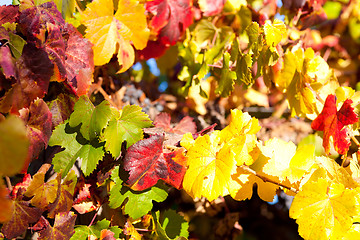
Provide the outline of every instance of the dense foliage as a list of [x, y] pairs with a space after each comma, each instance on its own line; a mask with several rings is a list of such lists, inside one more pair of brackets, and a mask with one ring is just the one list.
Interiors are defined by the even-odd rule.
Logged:
[[[360, 74], [360, 0], [320, 1], [176, 0], [85, 0], [14, 0], [12, 5], [0, 6], [0, 238], [79, 239], [249, 239], [265, 237], [247, 228], [246, 222], [254, 216], [272, 219], [285, 219], [290, 230], [271, 231], [272, 239], [298, 239], [291, 232], [293, 220], [298, 224], [298, 234], [305, 239], [360, 239], [360, 212], [359, 111], [360, 95], [358, 82]], [[280, 128], [290, 123], [293, 129]]]

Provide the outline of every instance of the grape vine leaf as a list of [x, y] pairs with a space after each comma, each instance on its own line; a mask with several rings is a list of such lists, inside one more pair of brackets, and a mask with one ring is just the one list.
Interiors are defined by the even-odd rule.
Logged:
[[[151, 210], [153, 205], [151, 201], [161, 202], [165, 200], [167, 196], [167, 191], [162, 188], [155, 186], [151, 188], [141, 192], [132, 190], [126, 186], [123, 186], [123, 182], [119, 176], [119, 167], [115, 167], [112, 173], [112, 177], [111, 177], [115, 184], [110, 191], [109, 204], [110, 208], [118, 208], [123, 204], [126, 199], [128, 200], [125, 205], [124, 212], [134, 219], [137, 219], [146, 214]], [[138, 206], [135, 208], [132, 206]]]
[[2, 5], [4, 6], [0, 6], [0, 17], [1, 15], [0, 21], [0, 25], [4, 25], [3, 24], [8, 22], [11, 23], [15, 22], [17, 17], [18, 17], [19, 13], [18, 8], [19, 10], [19, 6], [17, 5]]
[[346, 189], [343, 184], [334, 183], [328, 180], [320, 178], [316, 181], [309, 181], [303, 185], [302, 189], [295, 197], [291, 206], [289, 216], [295, 219], [299, 226], [299, 234], [306, 239], [336, 239], [344, 235], [351, 227], [353, 223], [352, 217], [357, 213], [357, 193], [355, 189]]
[[176, 213], [176, 211], [172, 210], [167, 210], [161, 214], [158, 210], [157, 212], [152, 214], [153, 217], [156, 222], [156, 231], [159, 236], [159, 239], [163, 240], [174, 239], [178, 239], [179, 237], [188, 238], [189, 234], [188, 230], [189, 224], [188, 222], [184, 220], [184, 217]]
[[234, 81], [236, 78], [236, 72], [230, 70], [229, 66], [230, 58], [230, 54], [226, 51], [223, 55], [223, 67], [222, 65], [220, 80], [219, 78], [217, 89], [216, 87], [215, 92], [219, 94], [223, 97], [226, 97], [230, 95], [234, 88]]
[[96, 224], [89, 227], [83, 225], [75, 226], [75, 231], [74, 235], [69, 239], [72, 240], [87, 240], [90, 235], [95, 236], [100, 239], [102, 229], [103, 230], [109, 230], [114, 233], [113, 237], [118, 238], [120, 233], [121, 233], [121, 229], [116, 226], [110, 227], [110, 221], [109, 221], [105, 219], [102, 220], [97, 222]]
[[29, 224], [37, 222], [40, 217], [43, 211], [35, 207], [30, 207], [30, 201], [26, 201], [22, 200], [22, 195], [18, 193], [18, 197], [13, 201], [12, 200], [13, 206], [13, 210], [11, 214], [10, 220], [4, 223], [1, 230], [3, 234], [4, 234], [6, 238], [11, 239], [16, 237], [22, 234], [27, 229]]
[[114, 117], [110, 120], [101, 137], [101, 139], [106, 141], [105, 144], [105, 149], [108, 151], [116, 158], [120, 156], [122, 142], [126, 141], [128, 147], [143, 138], [143, 132], [142, 128], [144, 128], [152, 126], [152, 123], [148, 116], [142, 110], [140, 106], [134, 105], [127, 105], [122, 109], [121, 113], [117, 111], [115, 112]]
[[147, 25], [144, 6], [137, 1], [133, 0], [119, 0], [116, 12], [114, 16], [114, 4], [112, 0], [96, 0], [89, 4], [88, 3], [86, 10], [81, 13], [81, 21], [87, 28], [85, 36], [88, 39], [94, 44], [93, 48], [94, 52], [94, 61], [95, 65], [103, 65], [109, 62], [118, 47], [118, 53], [117, 55], [118, 61], [121, 66], [120, 72], [124, 72], [134, 64], [134, 50], [131, 43], [135, 46], [136, 49], [141, 49], [145, 48], [149, 37], [149, 32]]
[[59, 192], [55, 202], [52, 204], [55, 206], [50, 206], [50, 210], [48, 215], [50, 218], [54, 218], [57, 213], [70, 211], [73, 205], [73, 197], [77, 181], [77, 177], [74, 171], [72, 171], [67, 174], [65, 178], [61, 184], [58, 190]]
[[62, 124], [58, 125], [54, 130], [52, 135], [49, 141], [49, 145], [52, 146], [58, 145], [65, 149], [54, 156], [52, 163], [54, 166], [54, 170], [59, 173], [61, 172], [63, 177], [67, 174], [78, 158], [81, 160], [81, 169], [86, 177], [96, 168], [99, 161], [103, 158], [104, 154], [103, 148], [100, 146], [94, 146], [88, 143], [79, 143], [77, 140], [77, 135], [69, 125], [67, 120]]
[[158, 37], [160, 40], [160, 42], [166, 45], [174, 45], [185, 31], [193, 22], [192, 1], [190, 0], [155, 0], [146, 2], [146, 10], [154, 15], [150, 21], [149, 25], [153, 30], [154, 32], [158, 33]]
[[20, 172], [25, 166], [25, 162], [28, 154], [29, 148], [30, 143], [26, 133], [26, 128], [24, 122], [19, 118], [15, 116], [11, 115], [1, 122], [0, 120], [0, 154], [2, 158], [7, 160], [0, 161], [0, 175], [4, 175], [11, 176], [16, 174]]
[[128, 219], [125, 224], [124, 229], [124, 231], [123, 231], [125, 235], [130, 236], [130, 239], [135, 240], [141, 240], [142, 238], [142, 234], [139, 233], [135, 228], [129, 219]]
[[129, 180], [126, 182], [133, 190], [140, 191], [147, 189], [155, 185], [160, 179], [169, 184], [179, 189], [186, 170], [186, 158], [183, 154], [183, 150], [179, 149], [172, 152], [164, 152], [163, 149], [164, 135], [154, 135], [146, 139], [138, 141], [128, 149], [124, 159], [124, 169], [129, 172]]
[[[296, 149], [296, 145], [292, 142], [286, 142], [283, 140], [277, 138], [273, 138], [267, 141], [261, 149], [263, 155], [268, 158], [267, 162], [263, 167], [262, 171], [267, 174], [271, 176], [277, 177], [282, 182], [288, 180], [292, 184], [302, 179], [305, 173], [309, 171], [311, 167], [315, 164], [315, 147], [312, 145], [304, 145]], [[283, 149], [288, 149], [284, 152]]]
[[283, 21], [279, 20], [280, 19], [275, 19], [272, 24], [270, 20], [266, 20], [264, 26], [263, 26], [265, 37], [266, 42], [272, 51], [276, 51], [276, 47], [278, 43], [279, 44], [282, 39], [286, 34], [286, 27]]
[[60, 175], [54, 179], [47, 181], [49, 182], [44, 182], [46, 173], [49, 169], [51, 165], [49, 164], [43, 164], [36, 174], [34, 175], [30, 184], [24, 194], [27, 197], [32, 197], [31, 204], [40, 209], [43, 210], [47, 209], [49, 206], [49, 204], [54, 202], [58, 196], [58, 189], [60, 186]]
[[5, 187], [2, 180], [0, 182], [0, 223], [6, 222], [6, 221], [10, 220], [13, 210], [13, 201], [10, 199], [8, 191]]
[[33, 160], [37, 158], [42, 150], [47, 147], [52, 131], [52, 114], [49, 109], [47, 105], [43, 100], [38, 98], [33, 102], [30, 105], [29, 109], [25, 108], [20, 110], [20, 116], [26, 124], [27, 128], [27, 135], [30, 140], [30, 144], [28, 156], [26, 163], [22, 172], [26, 172], [28, 164]]
[[203, 12], [204, 16], [213, 16], [219, 14], [223, 9], [225, 2], [225, 0], [199, 0], [198, 3], [201, 11]]
[[74, 105], [76, 101], [76, 99], [73, 95], [65, 94], [62, 93], [57, 96], [57, 98], [50, 102], [49, 105], [50, 112], [52, 113], [52, 124], [54, 128], [60, 124], [64, 123], [64, 121], [68, 119], [73, 111]]
[[27, 43], [24, 47], [21, 57], [15, 63], [17, 70], [17, 77], [11, 87], [7, 89], [5, 95], [0, 100], [0, 112], [6, 112], [17, 113], [21, 109], [25, 107], [29, 107], [30, 103], [38, 97], [43, 98], [48, 89], [49, 83], [54, 71], [54, 66], [45, 50], [37, 47], [32, 43]]
[[315, 130], [322, 131], [324, 132], [323, 139], [323, 146], [327, 155], [330, 151], [330, 137], [332, 137], [335, 149], [339, 154], [346, 154], [350, 145], [350, 142], [347, 135], [347, 130], [344, 126], [355, 123], [359, 120], [352, 106], [351, 107], [352, 101], [351, 99], [346, 99], [339, 111], [337, 111], [336, 104], [336, 96], [331, 94], [326, 98], [324, 106], [322, 111], [314, 121], [312, 122], [311, 127]]
[[179, 123], [174, 126], [171, 126], [171, 118], [169, 114], [164, 112], [159, 114], [155, 117], [155, 118], [153, 123], [155, 127], [164, 129], [165, 132], [167, 132], [179, 134], [184, 134], [188, 132], [195, 134], [196, 132], [196, 125], [192, 118], [188, 116], [185, 117], [181, 119]]
[[84, 138], [91, 141], [100, 135], [104, 127], [105, 128], [112, 116], [112, 112], [110, 107], [110, 103], [108, 101], [104, 101], [95, 107], [91, 102], [88, 97], [84, 95], [80, 97], [80, 99], [75, 103], [74, 107], [74, 111], [71, 115], [69, 119], [69, 125], [72, 127], [76, 127], [80, 125], [80, 132]]
[[71, 212], [62, 212], [55, 215], [55, 219], [54, 226], [51, 226], [47, 221], [47, 225], [45, 229], [39, 232], [39, 239], [55, 240], [60, 239], [70, 239], [74, 232], [74, 228], [75, 222], [77, 215], [70, 211]]
[[210, 201], [216, 199], [217, 197], [227, 195], [231, 182], [231, 175], [236, 172], [236, 160], [234, 154], [231, 150], [231, 145], [226, 145], [221, 148], [221, 132], [216, 130], [210, 136], [208, 135], [201, 136], [193, 140], [191, 134], [185, 134], [180, 144], [187, 149], [188, 164], [188, 168], [185, 174], [183, 182], [183, 188], [192, 198], [205, 196]]
[[91, 194], [90, 190], [91, 184], [84, 184], [79, 190], [79, 192], [73, 204], [73, 207], [78, 213], [83, 214], [93, 211], [97, 209], [97, 206], [95, 205], [91, 196]]

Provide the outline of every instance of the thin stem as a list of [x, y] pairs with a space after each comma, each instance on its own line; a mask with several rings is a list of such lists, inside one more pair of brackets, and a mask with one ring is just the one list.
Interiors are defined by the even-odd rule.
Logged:
[[351, 138], [358, 147], [360, 146], [360, 144], [358, 140], [352, 135], [351, 134]]
[[261, 179], [265, 182], [269, 182], [282, 187], [287, 189], [295, 193], [298, 193], [298, 190], [292, 187], [284, 185], [285, 184], [280, 183], [268, 178], [269, 177], [263, 176], [261, 175], [252, 169], [245, 165], [241, 165], [242, 169], [248, 172], [253, 174]]
[[100, 208], [99, 206], [95, 213], [88, 227], [91, 227], [93, 224], [95, 220], [97, 215]]
[[10, 178], [7, 176], [5, 176], [5, 180], [6, 180], [7, 187], [11, 193], [13, 191], [13, 187], [11, 183]]

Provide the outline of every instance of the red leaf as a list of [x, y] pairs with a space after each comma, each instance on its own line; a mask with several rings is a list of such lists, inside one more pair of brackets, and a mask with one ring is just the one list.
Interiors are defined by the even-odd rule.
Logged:
[[4, 6], [0, 6], [0, 25], [1, 25], [7, 22], [11, 23], [15, 22], [15, 21], [19, 14], [18, 10], [19, 6], [17, 5], [6, 5], [8, 6], [2, 5]]
[[358, 118], [354, 111], [353, 107], [351, 106], [352, 102], [352, 99], [347, 99], [343, 104], [339, 111], [337, 111], [336, 104], [336, 100], [335, 95], [329, 95], [326, 99], [324, 107], [322, 111], [314, 121], [312, 122], [311, 127], [315, 130], [322, 131], [324, 132], [323, 139], [323, 146], [327, 155], [330, 150], [330, 137], [333, 138], [335, 150], [340, 154], [346, 154], [350, 145], [350, 142], [347, 135], [347, 129], [343, 126], [355, 123], [358, 121]]
[[22, 109], [20, 112], [20, 117], [25, 121], [27, 128], [27, 135], [30, 140], [30, 144], [28, 158], [24, 165], [23, 173], [27, 173], [26, 172], [28, 165], [32, 160], [37, 158], [41, 151], [46, 148], [52, 132], [52, 114], [49, 109], [46, 103], [41, 99], [37, 99], [31, 104], [29, 109]]
[[192, 24], [193, 19], [192, 4], [192, 0], [155, 0], [146, 2], [146, 10], [154, 15], [150, 22], [150, 26], [152, 27], [155, 32], [159, 33], [158, 35], [161, 43], [166, 44], [174, 45], [178, 40], [184, 32], [186, 28]]
[[11, 194], [13, 199], [15, 199], [17, 196], [18, 190], [19, 192], [20, 188], [22, 188], [24, 192], [25, 192], [28, 187], [30, 184], [32, 180], [31, 175], [29, 174], [25, 174], [25, 175], [22, 180], [22, 181], [15, 185], [13, 189]]
[[158, 58], [162, 56], [165, 53], [168, 48], [166, 45], [157, 40], [158, 41], [148, 41], [147, 45], [144, 49], [136, 51], [137, 57], [138, 59], [143, 60], [147, 60], [151, 58]]
[[161, 113], [156, 116], [156, 117], [154, 121], [154, 126], [160, 128], [162, 128], [167, 132], [179, 134], [184, 134], [188, 132], [195, 134], [196, 132], [196, 125], [191, 117], [187, 116], [182, 119], [176, 126], [172, 127], [171, 124], [171, 119], [169, 114], [167, 113]]
[[3, 225], [1, 230], [5, 237], [11, 239], [16, 237], [20, 235], [27, 229], [29, 224], [32, 223], [37, 222], [43, 212], [39, 209], [34, 207], [30, 207], [29, 205], [30, 201], [22, 201], [20, 196], [18, 199], [14, 201], [13, 206], [14, 204], [14, 209], [11, 217], [10, 220]]
[[127, 184], [131, 185], [131, 189], [140, 191], [152, 187], [161, 179], [167, 183], [177, 188], [180, 188], [186, 169], [186, 159], [183, 154], [183, 150], [181, 149], [168, 153], [164, 153], [163, 150], [164, 135], [154, 135], [149, 138], [139, 141], [131, 146], [128, 150], [124, 160], [124, 169], [129, 172], [129, 177]]
[[70, 238], [74, 233], [74, 228], [76, 217], [76, 215], [72, 212], [64, 212], [56, 214], [55, 218], [55, 222], [53, 228], [49, 223], [45, 229], [39, 232], [39, 238], [37, 239], [56, 240], [65, 240], [70, 239]]
[[94, 203], [91, 196], [90, 189], [91, 184], [84, 184], [84, 185], [79, 191], [79, 192], [78, 196], [74, 202], [73, 208], [78, 212], [81, 214], [87, 213], [93, 211], [97, 209], [97, 207]]

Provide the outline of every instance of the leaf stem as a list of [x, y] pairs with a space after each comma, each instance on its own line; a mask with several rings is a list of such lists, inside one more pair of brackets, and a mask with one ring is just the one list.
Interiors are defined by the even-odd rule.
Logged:
[[11, 183], [10, 178], [7, 176], [5, 176], [5, 180], [6, 180], [7, 187], [11, 193], [13, 191], [13, 187]]
[[292, 187], [284, 185], [284, 184], [277, 182], [269, 178], [258, 173], [249, 167], [245, 165], [241, 165], [242, 169], [248, 172], [253, 174], [261, 179], [265, 182], [269, 182], [282, 187], [287, 189], [295, 193], [298, 193], [298, 190]]

